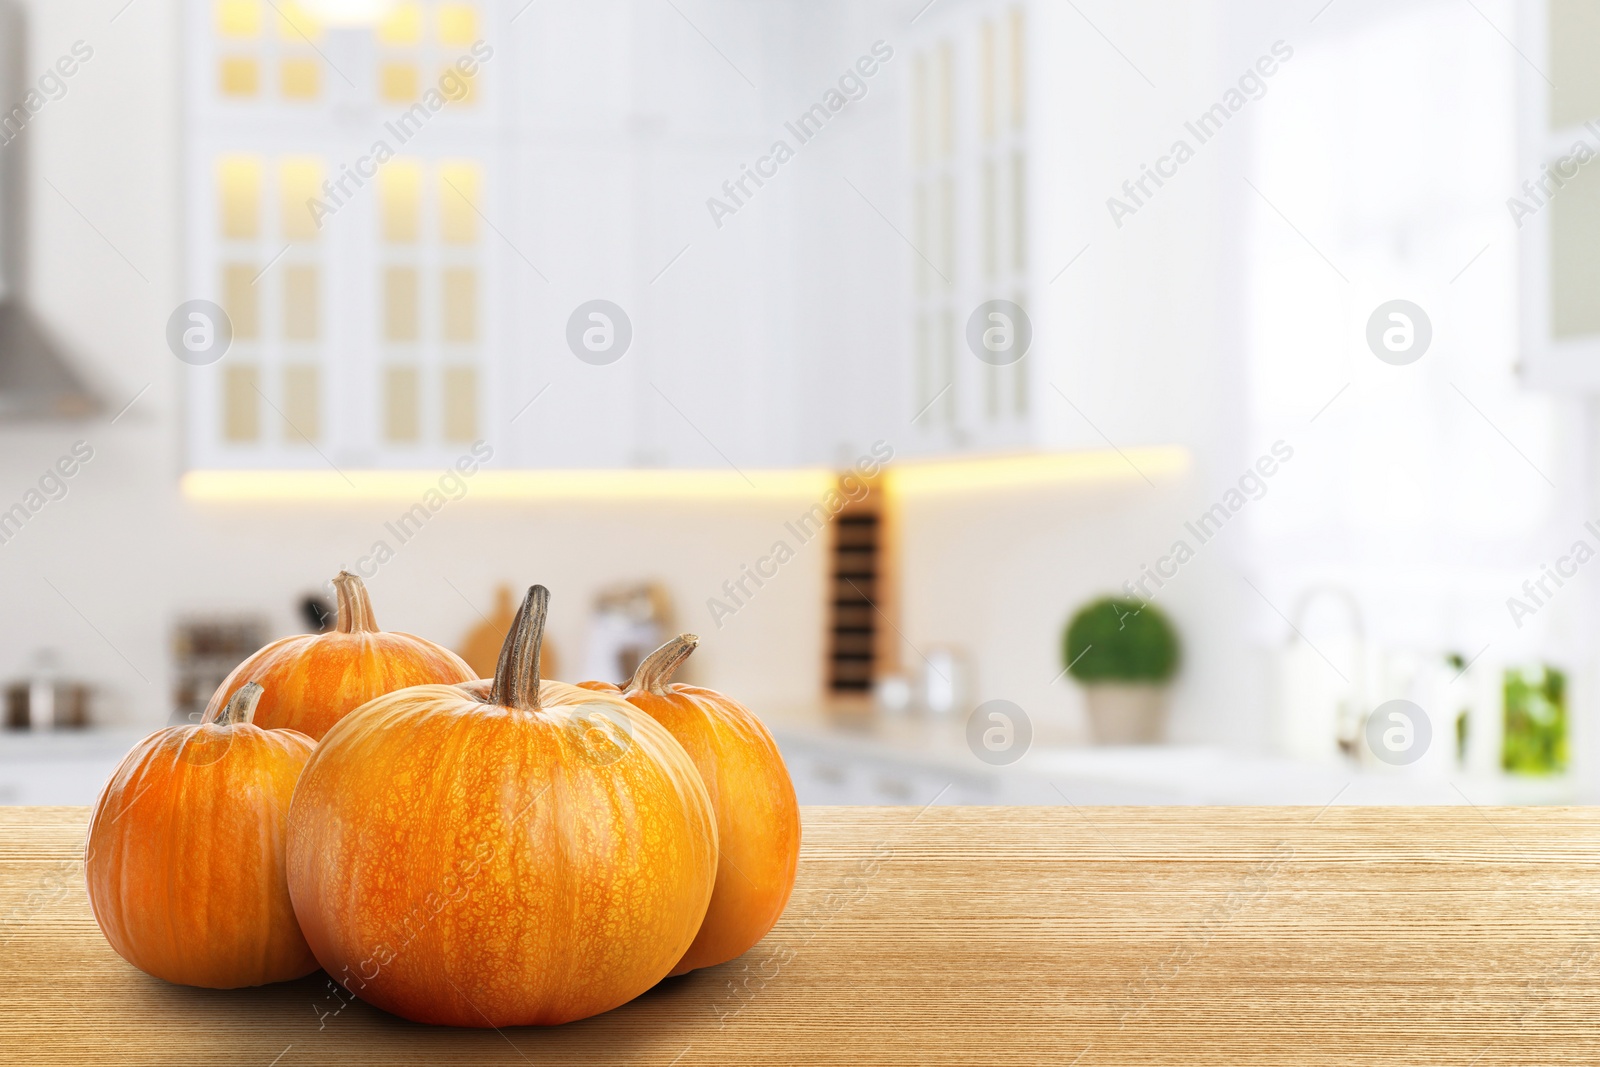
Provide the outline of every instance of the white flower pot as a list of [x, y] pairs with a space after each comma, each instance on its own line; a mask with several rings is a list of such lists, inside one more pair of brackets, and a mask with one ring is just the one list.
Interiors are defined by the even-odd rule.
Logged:
[[1153, 744], [1160, 741], [1164, 732], [1169, 692], [1166, 686], [1144, 683], [1091, 683], [1083, 688], [1094, 742], [1106, 745]]

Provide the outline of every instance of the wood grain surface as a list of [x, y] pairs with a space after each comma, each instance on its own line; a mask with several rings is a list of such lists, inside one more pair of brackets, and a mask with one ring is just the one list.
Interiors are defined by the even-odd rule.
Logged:
[[741, 960], [669, 981], [615, 1012], [552, 1030], [463, 1031], [411, 1025], [333, 991], [325, 975], [254, 990], [219, 992], [175, 987], [137, 972], [113, 953], [94, 924], [84, 893], [80, 859], [87, 809], [0, 808], [0, 1060], [7, 1064], [594, 1064], [802, 1063], [807, 1064], [1205, 1064], [1588, 1065], [1600, 1062], [1600, 815], [1589, 809], [1370, 808], [1120, 809], [1062, 808], [807, 808], [799, 884], [779, 928]]

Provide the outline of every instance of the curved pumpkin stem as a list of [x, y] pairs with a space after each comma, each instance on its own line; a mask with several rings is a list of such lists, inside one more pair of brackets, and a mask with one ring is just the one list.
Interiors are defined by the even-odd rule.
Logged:
[[629, 692], [643, 690], [656, 695], [668, 695], [667, 686], [672, 676], [697, 647], [699, 638], [692, 634], [681, 634], [662, 645], [642, 661], [625, 689]]
[[260, 700], [265, 689], [257, 682], [248, 682], [235, 692], [213, 722], [214, 725], [225, 726], [252, 723]]
[[539, 665], [543, 636], [549, 605], [549, 591], [542, 584], [530, 587], [515, 616], [512, 628], [502, 648], [488, 701], [498, 706], [530, 710], [539, 709], [538, 695], [540, 680]]
[[376, 622], [369, 595], [361, 579], [351, 572], [343, 571], [333, 579], [337, 601], [337, 633], [365, 633], [378, 632], [379, 628]]

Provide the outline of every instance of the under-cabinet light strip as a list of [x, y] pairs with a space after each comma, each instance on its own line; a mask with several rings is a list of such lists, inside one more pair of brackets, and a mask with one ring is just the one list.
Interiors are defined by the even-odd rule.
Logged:
[[[273, 501], [327, 503], [415, 499], [430, 491], [477, 500], [695, 500], [818, 499], [834, 486], [837, 474], [825, 469], [750, 469], [744, 470], [480, 470], [468, 477], [450, 471], [392, 470], [195, 470], [182, 475], [181, 492], [189, 500], [219, 502]], [[1187, 450], [1175, 446], [1134, 449], [1010, 455], [951, 460], [893, 462], [885, 471], [886, 487], [892, 495], [907, 496], [979, 492], [1061, 484], [1157, 480], [1181, 474], [1191, 465]]]

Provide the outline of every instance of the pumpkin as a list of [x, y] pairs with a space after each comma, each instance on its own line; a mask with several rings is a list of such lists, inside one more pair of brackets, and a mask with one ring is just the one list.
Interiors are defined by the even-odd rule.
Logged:
[[[801, 834], [798, 805], [793, 785], [775, 742], [760, 720], [732, 698], [707, 688], [670, 683], [671, 676], [697, 647], [698, 637], [685, 633], [664, 644], [641, 663], [625, 692], [626, 699], [665, 727], [690, 755], [703, 778], [717, 815], [720, 856], [715, 889], [704, 923], [692, 946], [672, 972], [678, 974], [734, 959], [752, 947], [773, 927], [788, 902], [795, 879]], [[582, 683], [601, 691], [606, 683]]]
[[411, 634], [379, 631], [367, 591], [359, 576], [343, 571], [333, 581], [337, 595], [337, 630], [322, 634], [290, 636], [269, 644], [242, 661], [228, 676], [210, 700], [206, 715], [215, 714], [246, 681], [258, 681], [266, 690], [257, 713], [257, 726], [298, 730], [319, 741], [340, 718], [375, 697], [407, 687], [431, 683], [454, 684], [478, 677], [460, 657], [443, 647]]
[[288, 881], [296, 913], [314, 954], [332, 977], [369, 1003], [413, 1021], [471, 1027], [564, 1023], [610, 1010], [664, 979], [694, 940], [711, 897], [717, 866], [716, 823], [705, 788], [690, 758], [661, 726], [620, 698], [539, 679], [539, 654], [549, 592], [534, 585], [521, 605], [491, 681], [455, 686], [423, 685], [379, 697], [339, 722], [321, 742], [301, 778], [289, 815]]
[[242, 686], [214, 721], [165, 728], [136, 745], [105, 786], [95, 806], [87, 837], [85, 864], [88, 896], [94, 916], [112, 947], [133, 966], [169, 982], [215, 988], [233, 988], [301, 978], [318, 966], [295, 920], [285, 875], [285, 827], [292, 791], [315, 743], [298, 731], [264, 730], [251, 722], [263, 690], [252, 682]]

